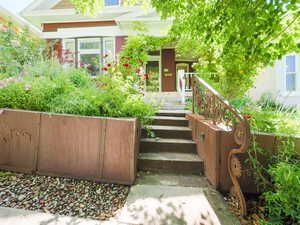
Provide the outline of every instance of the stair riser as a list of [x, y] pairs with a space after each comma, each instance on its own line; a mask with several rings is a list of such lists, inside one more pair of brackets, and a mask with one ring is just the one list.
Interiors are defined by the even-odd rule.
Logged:
[[163, 116], [178, 117], [186, 117], [186, 113], [175, 113], [161, 112], [157, 112], [156, 115], [159, 116]]
[[204, 171], [204, 167], [203, 162], [195, 162], [175, 161], [167, 161], [155, 160], [139, 159], [138, 164], [138, 169], [143, 171], [158, 172], [178, 173], [185, 174], [202, 174]]
[[143, 142], [143, 140], [140, 144], [140, 152], [144, 153], [149, 152], [169, 152], [188, 153], [197, 153], [196, 146], [196, 144], [188, 143], [170, 143], [152, 142]]
[[164, 110], [183, 110], [186, 108], [184, 107], [162, 107], [159, 109]]
[[170, 126], [178, 126], [187, 127], [188, 125], [188, 120], [176, 120], [160, 119], [155, 119], [152, 121], [152, 125]]
[[[192, 140], [192, 135], [191, 131], [173, 130], [152, 130], [154, 133], [156, 138], [157, 137], [162, 138], [175, 139], [179, 139]], [[144, 129], [142, 132], [142, 138], [146, 138], [147, 137], [147, 133]]]

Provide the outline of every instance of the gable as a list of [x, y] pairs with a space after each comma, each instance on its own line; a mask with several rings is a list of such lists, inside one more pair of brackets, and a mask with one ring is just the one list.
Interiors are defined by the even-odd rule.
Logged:
[[50, 9], [70, 9], [74, 8], [74, 6], [71, 2], [70, 0], [62, 0], [60, 1], [55, 5]]

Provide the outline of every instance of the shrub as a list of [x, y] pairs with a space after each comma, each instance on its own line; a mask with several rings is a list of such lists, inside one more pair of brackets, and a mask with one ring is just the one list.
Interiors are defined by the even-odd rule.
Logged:
[[6, 73], [11, 76], [18, 75], [22, 70], [23, 66], [28, 64], [31, 65], [37, 61], [43, 58], [43, 53], [46, 46], [44, 40], [33, 39], [29, 34], [28, 28], [19, 33], [17, 33], [12, 27], [12, 23], [7, 24], [8, 28], [6, 32], [0, 32], [0, 73]]
[[300, 165], [299, 161], [296, 163], [280, 162], [269, 169], [270, 174], [274, 183], [274, 190], [268, 191], [263, 194], [267, 203], [266, 209], [268, 210], [269, 224], [286, 224], [285, 221], [292, 221], [293, 224], [300, 224], [300, 179], [299, 181], [300, 173]]
[[135, 88], [130, 81], [124, 79], [121, 73], [116, 69], [110, 71], [106, 74], [98, 77], [96, 80], [92, 80], [89, 74], [83, 69], [65, 68], [54, 60], [37, 62], [34, 66], [27, 66], [21, 76], [0, 80], [0, 108], [6, 108], [23, 109], [47, 112], [72, 114], [88, 116], [123, 117], [135, 117], [141, 120], [145, 124], [149, 122], [148, 117], [154, 115], [156, 109], [152, 105], [145, 103], [139, 89]]
[[[300, 157], [300, 153], [296, 151], [294, 141], [293, 135], [300, 135], [300, 114], [295, 108], [286, 106], [282, 104], [275, 99], [265, 94], [257, 103], [252, 102], [246, 98], [240, 98], [231, 103], [241, 110], [243, 114], [248, 115], [251, 130], [256, 131], [278, 134], [277, 141], [278, 145], [276, 149], [276, 153], [269, 151], [265, 151], [256, 143], [254, 134], [251, 146], [248, 152], [250, 161], [253, 169], [253, 174], [258, 184], [264, 191], [263, 196], [265, 203], [265, 211], [264, 220], [260, 224], [274, 225], [275, 224], [281, 225], [286, 224], [299, 224], [300, 220], [300, 199], [299, 195], [300, 187], [300, 165], [299, 161]], [[257, 157], [259, 155], [264, 156], [264, 164], [261, 164]]]

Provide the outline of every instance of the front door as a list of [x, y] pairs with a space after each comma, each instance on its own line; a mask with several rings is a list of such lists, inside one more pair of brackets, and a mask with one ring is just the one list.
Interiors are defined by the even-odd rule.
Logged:
[[175, 92], [176, 90], [176, 73], [175, 54], [175, 49], [162, 49], [161, 59], [162, 61], [162, 75], [161, 79], [162, 89], [163, 92]]

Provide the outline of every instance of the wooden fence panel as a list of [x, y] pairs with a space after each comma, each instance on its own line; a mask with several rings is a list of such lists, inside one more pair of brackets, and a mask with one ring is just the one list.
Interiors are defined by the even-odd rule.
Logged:
[[136, 174], [136, 166], [137, 146], [136, 142], [137, 134], [137, 123], [136, 119], [120, 120], [122, 119], [108, 119], [107, 122], [106, 134], [105, 143], [105, 148], [103, 165], [103, 173], [102, 175], [104, 180], [108, 180], [119, 183], [131, 184], [134, 182]]
[[104, 135], [105, 123], [106, 119], [104, 118], [83, 117], [67, 115], [42, 114], [41, 121], [40, 148], [38, 156], [38, 173], [43, 174], [72, 177], [78, 177], [87, 179], [100, 180], [100, 161], [101, 151], [103, 151]]
[[39, 136], [39, 130], [41, 113], [36, 112], [24, 111], [20, 110], [0, 109], [0, 169], [22, 172], [30, 173], [36, 170], [36, 155], [38, 150]]

